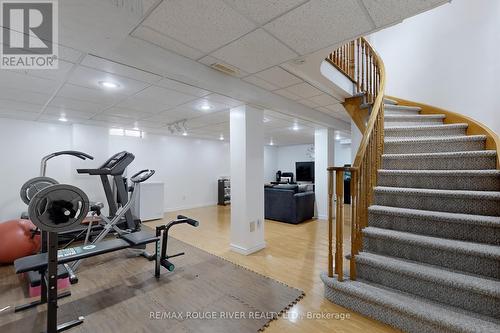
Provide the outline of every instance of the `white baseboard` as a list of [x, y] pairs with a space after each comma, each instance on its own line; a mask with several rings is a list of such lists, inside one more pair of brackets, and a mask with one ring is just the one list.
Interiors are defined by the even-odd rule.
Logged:
[[317, 215], [316, 218], [318, 219], [325, 220], [329, 217], [326, 215]]
[[266, 247], [266, 243], [264, 242], [262, 243], [257, 245], [250, 248], [245, 248], [235, 244], [231, 243], [230, 246], [231, 250], [237, 253], [244, 255], [249, 255], [259, 251], [265, 248]]

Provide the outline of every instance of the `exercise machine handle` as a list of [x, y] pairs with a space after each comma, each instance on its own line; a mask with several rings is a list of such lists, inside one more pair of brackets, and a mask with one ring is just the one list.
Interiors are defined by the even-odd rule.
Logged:
[[141, 183], [147, 180], [152, 176], [155, 174], [155, 170], [145, 169], [138, 172], [131, 177], [131, 181], [134, 183]]
[[68, 151], [60, 151], [52, 153], [43, 157], [41, 161], [40, 172], [40, 176], [45, 176], [46, 172], [46, 167], [47, 161], [55, 157], [62, 155], [68, 155], [76, 157], [81, 159], [84, 160], [89, 159], [93, 161], [94, 157], [90, 155], [83, 152], [70, 150], [66, 150]]
[[187, 223], [194, 227], [198, 227], [199, 226], [199, 222], [195, 220], [182, 215], [178, 215], [177, 218], [179, 220], [185, 220], [185, 223]]

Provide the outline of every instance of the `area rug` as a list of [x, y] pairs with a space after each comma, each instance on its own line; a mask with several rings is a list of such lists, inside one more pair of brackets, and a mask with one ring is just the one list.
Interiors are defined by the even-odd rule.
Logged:
[[[163, 269], [160, 279], [154, 278], [154, 264], [139, 256], [132, 250], [124, 250], [84, 260], [78, 272], [80, 283], [71, 286], [72, 296], [59, 301], [59, 323], [85, 316], [84, 324], [70, 330], [69, 332], [236, 332], [259, 332], [304, 296], [304, 292], [244, 268], [178, 240], [169, 238], [169, 254], [186, 251], [186, 255], [170, 260], [177, 266], [173, 273]], [[18, 313], [13, 313], [13, 306], [27, 302], [25, 284], [13, 272], [13, 267], [0, 267], [0, 308], [12, 306], [0, 313], [0, 332], [39, 332], [44, 330], [46, 312], [44, 306]]]

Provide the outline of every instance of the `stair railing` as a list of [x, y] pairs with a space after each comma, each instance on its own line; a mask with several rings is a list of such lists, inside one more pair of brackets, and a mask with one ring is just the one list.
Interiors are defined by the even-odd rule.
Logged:
[[355, 93], [366, 93], [366, 103], [373, 104], [377, 95], [380, 90], [381, 77], [380, 66], [381, 61], [380, 58], [373, 48], [365, 38], [361, 37], [350, 42], [340, 47], [329, 55], [326, 60], [351, 80], [355, 85]]
[[[372, 105], [368, 121], [352, 167], [328, 167], [328, 233], [329, 237], [328, 270], [328, 276], [333, 277], [335, 271], [339, 282], [344, 280], [343, 262], [344, 258], [343, 250], [344, 228], [344, 176], [347, 171], [351, 173], [350, 191], [351, 199], [351, 215], [349, 276], [352, 281], [356, 279], [356, 256], [362, 248], [362, 229], [368, 225], [368, 207], [373, 203], [373, 190], [377, 183], [377, 172], [381, 165], [384, 141], [384, 106], [383, 102], [385, 85], [385, 67], [380, 57], [369, 43], [363, 37], [350, 42], [331, 53], [327, 60], [354, 82], [356, 93], [365, 93], [365, 102]], [[335, 257], [333, 253], [333, 220], [334, 192], [336, 197], [335, 204]]]

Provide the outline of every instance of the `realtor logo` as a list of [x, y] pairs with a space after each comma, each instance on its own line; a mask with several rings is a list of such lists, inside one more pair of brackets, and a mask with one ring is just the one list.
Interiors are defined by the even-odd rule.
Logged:
[[58, 0], [36, 0], [26, 1], [0, 0], [0, 6], [1, 10], [0, 15], [0, 24], [2, 28], [0, 48], [0, 53], [1, 57], [0, 68], [5, 69], [54, 69], [58, 68]]

